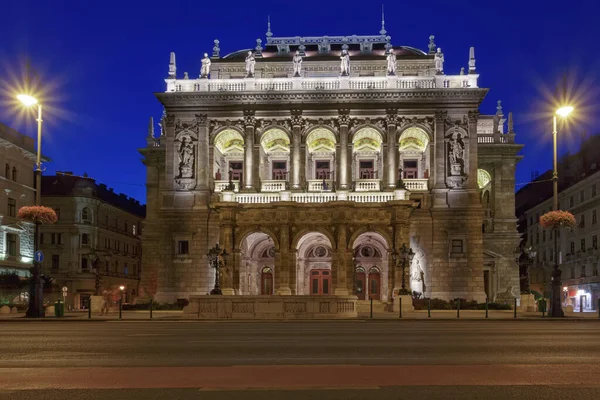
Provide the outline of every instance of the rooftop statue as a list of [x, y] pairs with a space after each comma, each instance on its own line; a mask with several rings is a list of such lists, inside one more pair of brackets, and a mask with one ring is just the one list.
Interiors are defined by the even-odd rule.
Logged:
[[396, 56], [393, 50], [392, 48], [387, 56], [387, 74], [391, 76], [397, 75], [396, 74], [396, 68], [397, 70], [396, 61]]
[[248, 55], [245, 60], [246, 71], [247, 77], [254, 77], [255, 64], [256, 62], [254, 57], [252, 53], [252, 51], [248, 51]]
[[207, 53], [204, 53], [204, 57], [201, 61], [202, 65], [201, 64], [200, 78], [208, 78], [208, 76], [210, 72], [211, 61]]
[[341, 55], [340, 57], [341, 61], [340, 65], [341, 73], [342, 76], [349, 76], [350, 58], [348, 52], [345, 50], [343, 50]]
[[438, 47], [434, 58], [435, 62], [436, 73], [439, 74], [443, 74], [443, 70], [444, 56], [441, 50], [442, 49]]
[[293, 64], [294, 72], [293, 76], [296, 77], [300, 77], [301, 75], [301, 66], [303, 59], [299, 51], [296, 51], [296, 52], [293, 58]]

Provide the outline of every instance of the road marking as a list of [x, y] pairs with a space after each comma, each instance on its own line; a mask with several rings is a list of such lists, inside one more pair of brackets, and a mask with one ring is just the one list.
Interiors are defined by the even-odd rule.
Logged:
[[244, 344], [249, 343], [265, 343], [269, 344], [278, 343], [282, 343], [286, 344], [291, 343], [301, 343], [297, 340], [273, 339], [269, 339], [249, 340], [245, 338], [238, 338], [240, 339], [224, 340], [200, 340], [188, 341], [188, 343], [231, 343], [229, 344], [236, 343]]
[[323, 391], [328, 390], [379, 390], [382, 388], [378, 386], [353, 387], [355, 386], [341, 387], [321, 387], [317, 386], [295, 387], [293, 388], [281, 386], [268, 386], [264, 387], [247, 387], [229, 388], [225, 387], [219, 388], [200, 388], [199, 391], [282, 391], [323, 390]]
[[130, 334], [125, 336], [132, 337], [138, 337], [155, 336], [172, 336], [175, 334], [159, 333], [154, 334], [150, 333], [140, 333], [136, 334]]

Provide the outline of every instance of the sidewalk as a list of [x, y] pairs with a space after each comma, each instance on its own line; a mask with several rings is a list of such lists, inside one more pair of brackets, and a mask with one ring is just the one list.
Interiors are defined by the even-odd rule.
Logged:
[[[485, 317], [485, 311], [479, 310], [461, 310], [459, 319], [456, 310], [432, 310], [429, 318], [426, 310], [403, 312], [402, 320], [515, 320], [513, 310], [489, 310], [487, 319]], [[67, 312], [64, 318], [56, 318], [53, 314], [43, 319], [32, 319], [26, 318], [24, 313], [0, 315], [0, 323], [9, 322], [59, 321], [63, 322], [72, 321], [119, 321], [119, 315], [118, 311], [103, 316], [98, 313], [92, 313], [90, 320], [87, 311]], [[162, 321], [183, 321], [187, 322], [202, 321], [233, 321], [237, 322], [276, 321], [281, 320], [232, 320], [184, 319], [182, 311], [162, 310], [153, 311], [153, 320]], [[358, 319], [350, 319], [363, 321], [376, 320], [400, 320], [398, 313], [392, 312], [374, 311], [371, 319], [370, 312], [358, 312]], [[122, 313], [122, 321], [151, 321], [149, 310], [129, 310]], [[566, 312], [565, 317], [559, 320], [599, 320], [597, 312]], [[546, 315], [543, 319], [541, 313], [523, 312], [518, 311], [516, 320], [557, 320]], [[284, 321], [343, 321], [339, 319], [331, 320], [323, 319], [305, 319], [291, 320], [287, 319]]]

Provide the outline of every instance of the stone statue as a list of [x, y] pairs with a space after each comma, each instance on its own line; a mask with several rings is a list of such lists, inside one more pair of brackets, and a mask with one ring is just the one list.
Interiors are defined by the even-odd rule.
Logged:
[[293, 64], [294, 72], [293, 76], [296, 77], [300, 77], [301, 75], [301, 66], [303, 59], [299, 51], [296, 51], [296, 52], [293, 58]]
[[396, 56], [392, 48], [387, 56], [387, 74], [391, 76], [397, 75], [396, 74]]
[[180, 169], [180, 176], [183, 178], [189, 178], [193, 177], [194, 150], [193, 145], [192, 139], [188, 136], [184, 136], [181, 141], [179, 149], [179, 153], [180, 163], [179, 167]]
[[438, 74], [443, 74], [443, 70], [444, 56], [441, 50], [442, 49], [438, 47], [434, 57], [436, 72]]
[[202, 65], [201, 64], [200, 78], [208, 78], [209, 72], [210, 74], [211, 61], [207, 53], [204, 53], [204, 57], [201, 61]]
[[350, 62], [350, 58], [348, 53], [347, 50], [343, 50], [341, 55], [340, 57], [341, 61], [340, 65], [341, 73], [342, 76], [348, 76], [349, 74]]
[[254, 57], [252, 51], [248, 51], [248, 55], [245, 60], [245, 62], [247, 77], [254, 77], [255, 63], [256, 62]]
[[449, 141], [449, 151], [448, 158], [450, 163], [450, 167], [451, 175], [456, 176], [460, 176], [464, 175], [464, 160], [465, 146], [464, 142], [460, 133], [458, 133], [456, 138]]

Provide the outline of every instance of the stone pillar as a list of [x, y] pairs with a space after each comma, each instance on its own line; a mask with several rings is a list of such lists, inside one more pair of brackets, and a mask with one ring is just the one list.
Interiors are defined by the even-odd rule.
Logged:
[[396, 162], [398, 154], [398, 150], [396, 146], [397, 140], [396, 141], [397, 118], [397, 110], [391, 109], [387, 111], [386, 121], [387, 131], [387, 189], [393, 189], [396, 187], [397, 173], [397, 166]]
[[233, 295], [235, 294], [233, 282], [234, 271], [234, 267], [236, 260], [232, 246], [231, 240], [232, 238], [232, 225], [228, 222], [221, 220], [220, 233], [220, 238], [219, 243], [221, 248], [225, 249], [230, 254], [230, 258], [227, 264], [220, 271], [220, 284], [223, 295]]
[[292, 295], [298, 295], [298, 289], [297, 276], [298, 272], [296, 256], [298, 252], [293, 249], [288, 252], [288, 266], [289, 286]]
[[292, 129], [292, 141], [290, 173], [290, 177], [291, 189], [297, 190], [301, 188], [301, 156], [300, 152], [302, 123], [301, 110], [293, 110], [291, 119]]
[[447, 111], [436, 111], [435, 116], [435, 141], [434, 145], [435, 147], [435, 158], [429, 162], [432, 167], [430, 172], [433, 175], [434, 189], [445, 189], [446, 156], [445, 155], [445, 140], [444, 136], [445, 132], [445, 123], [447, 116]]
[[348, 134], [350, 121], [349, 112], [348, 110], [339, 110], [338, 122], [340, 142], [340, 149], [338, 175], [338, 187], [342, 190], [348, 190], [351, 188], [351, 184], [348, 171], [350, 170], [350, 163], [352, 159], [351, 154], [349, 156], [350, 147], [348, 143]]
[[[469, 166], [467, 171], [469, 178], [467, 184], [468, 189], [478, 192], [477, 176], [478, 164], [478, 154], [477, 131], [477, 124], [479, 113], [476, 109], [468, 112], [468, 132], [469, 138], [468, 142], [469, 146], [469, 151], [468, 156]], [[477, 192], [477, 204], [479, 204], [479, 198]]]
[[174, 144], [175, 130], [175, 124], [176, 118], [174, 114], [169, 114], [165, 117], [166, 133], [166, 138], [161, 138], [161, 141], [166, 139], [166, 150], [165, 177], [165, 188], [168, 190], [174, 190], [175, 186], [174, 180], [177, 173], [178, 160]]
[[197, 179], [196, 188], [201, 191], [207, 191], [209, 188], [210, 175], [209, 174], [209, 136], [207, 120], [207, 114], [198, 114], [196, 117], [196, 123], [198, 127], [198, 147], [197, 145], [198, 153], [196, 163]]
[[280, 269], [279, 275], [280, 275], [279, 283], [276, 287], [276, 295], [291, 295], [290, 282], [290, 254], [289, 231], [289, 225], [282, 225], [280, 229], [280, 236], [279, 251], [276, 252], [275, 263]]
[[348, 295], [349, 293], [347, 287], [347, 259], [346, 255], [347, 247], [347, 242], [346, 225], [338, 225], [338, 233], [337, 250], [334, 259], [335, 261], [332, 265], [332, 278], [335, 284], [334, 295]]
[[244, 163], [244, 183], [243, 190], [254, 190], [254, 146], [255, 126], [256, 122], [253, 110], [244, 110], [244, 117], [245, 135], [244, 144], [244, 154], [245, 158]]
[[356, 267], [353, 255], [352, 244], [349, 244], [350, 249], [347, 249], [344, 253], [345, 262], [346, 266], [346, 285], [347, 293], [351, 295], [355, 295], [354, 291], [355, 287], [355, 271]]

